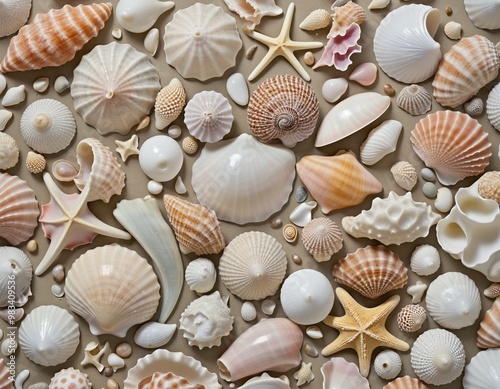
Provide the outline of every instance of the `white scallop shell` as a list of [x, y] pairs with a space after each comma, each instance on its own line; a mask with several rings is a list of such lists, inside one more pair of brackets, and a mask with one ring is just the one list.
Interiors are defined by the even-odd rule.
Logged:
[[[29, 296], [31, 295], [32, 265], [27, 256], [18, 248], [10, 246], [2, 246], [0, 249], [0, 307], [5, 307], [13, 302], [15, 306], [19, 307], [24, 305], [27, 301]], [[7, 281], [14, 277], [15, 277], [15, 295], [14, 299], [9, 298], [10, 294], [8, 286], [9, 282]]]
[[334, 357], [322, 365], [321, 370], [324, 379], [323, 384], [323, 389], [371, 389], [368, 380], [362, 376], [356, 364], [348, 362], [343, 357]]
[[456, 272], [448, 272], [441, 275], [432, 282], [429, 286], [426, 297], [426, 306], [431, 317], [440, 325], [445, 328], [452, 329], [458, 329], [472, 325], [479, 316], [481, 309], [480, 293], [474, 281], [464, 274]]
[[0, 37], [8, 36], [14, 33], [27, 22], [30, 12], [32, 4], [32, 0], [3, 0], [0, 4]]
[[19, 159], [19, 149], [15, 140], [13, 137], [5, 133], [0, 133], [0, 170], [6, 170], [16, 165]]
[[430, 275], [434, 273], [439, 269], [441, 262], [439, 253], [437, 249], [431, 245], [425, 244], [416, 247], [412, 253], [410, 261], [411, 270], [417, 274], [423, 276]]
[[12, 112], [11, 112], [7, 110], [3, 109], [1, 110], [0, 111], [0, 131], [2, 131], [6, 128], [7, 124], [12, 117], [13, 116]]
[[397, 105], [402, 109], [410, 114], [414, 116], [423, 115], [431, 109], [432, 98], [429, 92], [425, 88], [421, 86], [416, 84], [411, 85], [403, 88], [398, 95], [397, 100]]
[[500, 376], [498, 373], [500, 370], [500, 348], [495, 348], [482, 351], [478, 353], [471, 359], [469, 364], [465, 367], [465, 371], [463, 381], [463, 385], [464, 389], [488, 389], [500, 387]]
[[217, 275], [214, 263], [208, 259], [204, 258], [199, 258], [190, 262], [187, 266], [185, 272], [185, 279], [190, 289], [198, 293], [207, 293], [214, 287], [216, 280]]
[[378, 64], [387, 75], [401, 82], [408, 83], [416, 83], [426, 80], [435, 73], [441, 59], [440, 45], [433, 38], [439, 26], [440, 14], [438, 10], [429, 6], [420, 4], [411, 4], [402, 6], [390, 12], [382, 21], [376, 31], [373, 42], [373, 48]]
[[170, 324], [154, 322], [147, 322], [140, 327], [135, 333], [134, 338], [134, 342], [139, 346], [146, 348], [158, 348], [166, 344], [172, 337], [176, 329], [177, 328], [175, 324]]
[[397, 144], [402, 128], [402, 123], [396, 120], [387, 120], [372, 130], [370, 132], [360, 148], [360, 160], [366, 165], [372, 165], [379, 161], [388, 154], [396, 150]]
[[391, 380], [397, 377], [401, 371], [402, 366], [402, 362], [401, 358], [398, 353], [392, 350], [385, 350], [376, 355], [374, 362], [374, 369], [377, 375], [381, 378], [387, 380]]
[[496, 130], [500, 131], [500, 83], [498, 83], [491, 91], [488, 96], [486, 104], [487, 115], [489, 120], [491, 124]]
[[290, 385], [289, 380], [285, 375], [278, 377], [272, 377], [267, 373], [263, 373], [262, 375], [258, 376], [246, 381], [244, 385], [239, 387], [238, 389], [290, 389]]
[[79, 327], [73, 316], [64, 309], [53, 305], [44, 305], [33, 309], [23, 320], [19, 329], [19, 342], [23, 351], [28, 358], [39, 365], [48, 366], [53, 366], [65, 362], [70, 356], [74, 354], [79, 343], [80, 332]]
[[477, 27], [491, 30], [500, 28], [500, 0], [464, 0], [464, 5], [469, 17]]

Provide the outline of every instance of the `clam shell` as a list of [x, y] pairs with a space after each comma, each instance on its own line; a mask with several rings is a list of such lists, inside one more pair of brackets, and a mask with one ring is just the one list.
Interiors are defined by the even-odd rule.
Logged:
[[299, 26], [302, 30], [309, 31], [313, 31], [319, 29], [325, 28], [329, 26], [332, 20], [332, 18], [330, 14], [327, 10], [323, 9], [316, 9], [307, 15], [304, 19]]
[[384, 386], [383, 389], [428, 389], [426, 385], [425, 385], [419, 380], [418, 379], [407, 376], [403, 376], [398, 378]]
[[84, 373], [77, 369], [71, 368], [63, 369], [55, 374], [52, 378], [49, 385], [48, 389], [91, 389], [92, 385], [88, 378], [87, 374]]
[[414, 84], [403, 88], [398, 95], [397, 100], [397, 105], [402, 109], [410, 114], [414, 116], [423, 115], [431, 109], [432, 98], [431, 96], [424, 87]]
[[230, 242], [225, 249], [219, 263], [219, 272], [221, 280], [230, 292], [245, 300], [259, 300], [276, 293], [285, 276], [287, 265], [286, 254], [281, 244], [274, 238], [266, 233], [255, 231], [251, 231], [239, 235]]
[[335, 222], [327, 218], [322, 217], [320, 218], [315, 218], [305, 225], [302, 235], [302, 241], [305, 249], [314, 257], [316, 261], [321, 262], [329, 260], [331, 256], [340, 250], [343, 245], [343, 241], [342, 232]]
[[370, 387], [368, 380], [362, 376], [356, 364], [348, 362], [343, 357], [334, 357], [322, 365], [321, 370], [324, 379], [322, 389], [369, 389]]
[[4, 37], [13, 34], [27, 22], [30, 12], [32, 5], [32, 0], [8, 0], [1, 3], [0, 8], [0, 37]]
[[417, 304], [410, 304], [403, 307], [397, 316], [397, 323], [400, 330], [406, 332], [415, 332], [419, 330], [427, 319], [427, 313], [425, 309], [421, 306]]
[[438, 179], [443, 185], [452, 185], [469, 176], [474, 176], [482, 173], [488, 164], [491, 153], [491, 144], [488, 140], [488, 135], [477, 121], [466, 114], [454, 111], [439, 111], [428, 115], [419, 121], [411, 132], [411, 139], [413, 150], [423, 160], [427, 167], [434, 169]]
[[418, 175], [416, 170], [413, 165], [406, 161], [400, 161], [393, 165], [390, 170], [397, 185], [406, 190], [411, 191], [416, 184], [418, 179]]
[[260, 22], [263, 16], [274, 16], [281, 15], [283, 11], [280, 7], [275, 4], [275, 0], [224, 0], [229, 9], [230, 10], [237, 13], [240, 17], [246, 20], [246, 24], [250, 29], [254, 29]]
[[396, 253], [392, 252], [384, 246], [380, 245], [378, 246], [367, 246], [363, 248], [359, 248], [356, 252], [348, 254], [345, 258], [341, 259], [333, 268], [332, 275], [337, 283], [348, 286], [366, 297], [373, 299], [377, 298], [392, 290], [399, 289], [406, 285], [408, 280], [407, 269]]
[[491, 348], [500, 347], [500, 298], [496, 298], [491, 307], [486, 313], [483, 319], [480, 324], [480, 327], [477, 333], [476, 345], [480, 348]]
[[500, 205], [500, 171], [493, 171], [491, 172], [487, 172], [479, 178], [477, 187], [478, 189], [478, 193], [482, 198], [494, 200]]
[[155, 127], [160, 130], [165, 128], [178, 118], [182, 111], [186, 102], [186, 93], [182, 84], [177, 78], [173, 78], [168, 85], [161, 89], [156, 97], [155, 104]]
[[14, 389], [14, 382], [10, 379], [9, 378], [11, 377], [9, 368], [5, 365], [5, 361], [2, 357], [0, 360], [0, 388], [3, 389]]
[[213, 262], [208, 259], [204, 258], [198, 258], [193, 261], [189, 262], [186, 268], [185, 275], [185, 279], [190, 289], [198, 293], [207, 293], [214, 287], [216, 280], [217, 275], [215, 266]]
[[168, 324], [153, 322], [147, 322], [140, 327], [135, 333], [134, 338], [134, 343], [141, 347], [148, 348], [158, 348], [166, 344], [172, 337], [176, 329], [177, 328], [175, 324]]
[[146, 260], [133, 251], [116, 244], [112, 244], [90, 250], [80, 256], [73, 264], [67, 275], [65, 285], [66, 299], [71, 310], [85, 318], [89, 324], [91, 332], [95, 335], [104, 334], [112, 334], [119, 337], [124, 337], [131, 326], [149, 320], [156, 311], [160, 297], [160, 286], [153, 270]]
[[0, 133], [0, 170], [6, 170], [16, 165], [19, 159], [19, 149], [15, 140], [13, 137], [5, 133]]
[[488, 96], [486, 103], [487, 116], [492, 126], [500, 132], [500, 82], [492, 89]]
[[497, 372], [500, 371], [500, 349], [490, 349], [488, 350], [480, 351], [471, 359], [469, 364], [465, 368], [465, 373], [463, 379], [463, 385], [464, 389], [489, 389], [499, 387], [500, 383], [500, 377]]
[[383, 157], [396, 150], [397, 144], [402, 128], [402, 123], [396, 120], [387, 120], [372, 130], [370, 132], [365, 140], [360, 147], [360, 158], [363, 164], [368, 165], [372, 165], [380, 161]]
[[[2, 246], [0, 249], [0, 307], [7, 307], [13, 304], [18, 307], [22, 306], [27, 302], [28, 298], [31, 294], [31, 284], [33, 271], [31, 262], [25, 254], [20, 249], [9, 246]], [[15, 282], [14, 298], [12, 298], [12, 293], [10, 288], [8, 288], [9, 282], [14, 276]]]
[[439, 253], [437, 249], [433, 246], [428, 244], [424, 244], [416, 247], [412, 253], [410, 261], [411, 270], [417, 274], [421, 276], [425, 276], [433, 274], [439, 269], [441, 262]]
[[496, 0], [464, 0], [464, 5], [469, 17], [475, 25], [475, 26], [480, 28], [485, 29], [491, 30], [500, 28], [500, 21], [498, 17], [500, 10], [500, 1]]
[[386, 380], [390, 380], [395, 378], [400, 372], [402, 367], [402, 362], [401, 358], [398, 353], [392, 350], [384, 350], [377, 355], [374, 361], [374, 369], [377, 375], [381, 378]]
[[454, 40], [458, 40], [461, 38], [462, 32], [462, 25], [459, 23], [453, 21], [449, 21], [444, 27], [444, 32], [447, 37]]

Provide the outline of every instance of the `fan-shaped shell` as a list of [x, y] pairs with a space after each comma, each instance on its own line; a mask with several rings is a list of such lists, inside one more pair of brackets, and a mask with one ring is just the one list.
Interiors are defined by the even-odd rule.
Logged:
[[65, 285], [66, 299], [71, 310], [86, 319], [89, 324], [91, 332], [95, 335], [104, 334], [112, 334], [119, 337], [124, 337], [128, 329], [135, 324], [142, 323], [150, 319], [156, 311], [160, 297], [159, 291], [160, 287], [156, 276], [152, 268], [145, 259], [139, 256], [136, 252], [116, 244], [112, 244], [90, 250], [80, 256], [74, 263], [67, 275]]
[[368, 165], [373, 165], [379, 161], [388, 154], [396, 150], [397, 144], [402, 128], [402, 123], [396, 120], [387, 120], [372, 130], [370, 132], [360, 148], [360, 158], [363, 164]]
[[74, 354], [79, 343], [80, 332], [79, 327], [73, 316], [64, 309], [53, 305], [44, 305], [34, 309], [22, 320], [19, 332], [19, 342], [23, 351], [28, 358], [39, 365], [48, 366], [53, 366], [65, 362], [70, 356]]
[[285, 276], [287, 265], [286, 254], [281, 244], [273, 237], [265, 233], [257, 231], [251, 231], [239, 235], [230, 242], [225, 249], [219, 263], [219, 272], [221, 280], [230, 292], [245, 300], [259, 300], [272, 295], [277, 291]]
[[265, 80], [251, 95], [247, 111], [247, 119], [251, 131], [260, 141], [269, 141], [273, 139], [280, 139], [286, 147], [293, 147], [297, 143], [307, 138], [314, 132], [319, 115], [319, 102], [313, 89], [302, 79], [291, 75], [278, 75]]
[[496, 298], [493, 304], [490, 309], [486, 313], [484, 319], [481, 321], [479, 331], [478, 329], [476, 343], [478, 347], [483, 348], [493, 348], [500, 347], [500, 298]]
[[488, 164], [491, 153], [491, 144], [488, 140], [488, 135], [477, 121], [466, 114], [455, 111], [439, 111], [428, 115], [419, 121], [411, 132], [411, 139], [413, 150], [423, 160], [427, 167], [434, 169], [437, 177], [443, 185], [452, 185], [469, 176], [474, 176], [482, 173]]
[[185, 254], [192, 252], [198, 255], [213, 254], [219, 253], [225, 247], [225, 241], [221, 231], [220, 224], [214, 211], [203, 205], [194, 204], [175, 196], [166, 194], [164, 197], [164, 203], [169, 221], [172, 226], [181, 251]]
[[30, 12], [32, 4], [32, 0], [9, 0], [0, 2], [0, 37], [8, 36], [16, 32], [21, 27], [25, 24], [28, 19]]
[[500, 376], [498, 373], [500, 370], [500, 349], [496, 348], [487, 350], [481, 351], [474, 356], [470, 361], [470, 363], [466, 366], [463, 381], [463, 385], [464, 389], [488, 389], [500, 387]]
[[242, 46], [242, 42], [239, 36], [235, 19], [223, 11], [221, 7], [210, 4], [197, 3], [189, 7], [176, 12], [171, 22], [165, 26], [164, 47], [167, 62], [172, 66], [185, 78], [195, 78], [201, 81], [222, 76], [226, 70], [234, 66], [236, 62], [236, 56]]
[[355, 23], [359, 25], [363, 23], [366, 18], [366, 14], [363, 8], [359, 4], [349, 1], [341, 6], [336, 7], [332, 7], [333, 13], [333, 19], [332, 26], [329, 32], [327, 37], [329, 38], [335, 35], [343, 34], [343, 32], [351, 26], [351, 24]]
[[71, 367], [70, 368], [64, 369], [55, 374], [52, 378], [49, 385], [49, 389], [91, 389], [92, 385], [88, 378], [87, 374], [80, 371]]
[[215, 91], [203, 91], [194, 95], [187, 104], [184, 113], [184, 121], [190, 134], [202, 142], [206, 142], [213, 143], [218, 141], [224, 137], [231, 129], [234, 118], [231, 106], [227, 98]]
[[177, 119], [182, 112], [186, 101], [186, 93], [181, 82], [177, 78], [173, 78], [168, 85], [162, 88], [158, 94], [155, 101], [155, 124], [157, 129], [163, 129]]
[[431, 317], [440, 325], [445, 328], [454, 329], [458, 329], [472, 325], [479, 316], [481, 309], [481, 303], [479, 291], [473, 280], [461, 273], [455, 272], [448, 272], [441, 275], [430, 284], [426, 295], [426, 306]]
[[337, 283], [348, 286], [360, 293], [366, 297], [374, 299], [379, 297], [392, 290], [402, 288], [408, 282], [407, 269], [396, 253], [392, 252], [384, 246], [380, 245], [378, 246], [367, 246], [363, 248], [359, 248], [356, 252], [348, 254], [345, 258], [341, 259], [333, 268], [332, 274]]
[[[13, 303], [16, 306], [22, 306], [27, 302], [28, 298], [31, 294], [31, 288], [30, 288], [33, 270], [31, 262], [28, 258], [20, 249], [9, 246], [2, 246], [0, 249], [0, 307], [5, 307]], [[15, 279], [15, 291], [14, 299], [9, 298], [11, 295], [11, 290], [8, 286], [10, 285], [9, 280], [12, 280], [13, 276]]]
[[383, 389], [428, 389], [426, 385], [425, 385], [421, 382], [418, 379], [407, 376], [403, 376], [398, 378], [384, 386]]
[[14, 138], [6, 133], [0, 132], [0, 170], [6, 170], [16, 165], [19, 159], [19, 149], [16, 142]]
[[395, 378], [400, 372], [402, 367], [402, 362], [401, 358], [398, 353], [392, 350], [385, 350], [376, 355], [374, 362], [374, 369], [377, 375], [381, 378], [386, 380], [390, 380]]
[[397, 105], [402, 109], [410, 114], [415, 116], [422, 115], [427, 112], [431, 109], [432, 98], [425, 88], [419, 85], [413, 84], [403, 88], [398, 95], [397, 100]]
[[411, 270], [417, 274], [423, 276], [430, 275], [434, 273], [439, 269], [441, 262], [439, 253], [437, 249], [433, 246], [428, 244], [424, 244], [416, 247], [412, 253], [410, 261]]
[[500, 131], [500, 82], [492, 89], [488, 96], [486, 103], [487, 116], [491, 124], [496, 130]]
[[192, 180], [192, 185], [199, 202], [213, 209], [220, 219], [239, 224], [264, 221], [283, 206], [287, 202], [291, 192], [295, 173], [295, 154], [289, 150], [277, 145], [267, 145], [260, 142], [249, 134], [242, 134], [236, 138], [226, 141], [220, 141], [215, 144], [206, 144], [199, 157], [193, 165]]
[[81, 5], [74, 7], [67, 4], [60, 9], [51, 9], [47, 14], [37, 14], [31, 23], [21, 28], [16, 36], [11, 39], [8, 50], [0, 66], [0, 73], [38, 69], [49, 66], [59, 66], [71, 60], [81, 48], [103, 28], [105, 23], [111, 14], [112, 8], [112, 3], [97, 3], [89, 5]]
[[500, 28], [500, 21], [499, 17], [500, 13], [500, 0], [464, 0], [464, 5], [469, 17], [475, 25], [475, 26], [483, 29], [487, 29], [491, 30]]
[[479, 178], [477, 187], [478, 189], [478, 194], [482, 197], [486, 199], [491, 199], [496, 201], [500, 206], [500, 171], [490, 171], [492, 172], [487, 172]]
[[140, 122], [150, 111], [154, 104], [156, 96], [160, 89], [159, 75], [156, 69], [149, 61], [147, 56], [129, 45], [113, 42], [106, 45], [97, 46], [90, 52], [82, 57], [80, 64], [75, 68], [71, 91], [74, 102], [75, 109], [82, 117], [86, 123], [94, 127], [101, 134], [116, 132], [123, 135], [129, 132], [132, 126]]
[[356, 364], [348, 362], [343, 357], [334, 357], [322, 365], [321, 370], [323, 377], [323, 389], [369, 389], [370, 387], [368, 380], [362, 376]]
[[207, 293], [214, 287], [216, 280], [217, 275], [215, 266], [213, 262], [208, 259], [204, 258], [198, 258], [188, 264], [186, 268], [185, 275], [185, 279], [190, 289], [198, 293]]
[[474, 36], [461, 39], [458, 43], [453, 46], [444, 56], [435, 75], [432, 85], [434, 89], [433, 94], [437, 101], [442, 105], [448, 107], [455, 108], [468, 100], [473, 96], [484, 86], [496, 78], [500, 68], [500, 59], [493, 43], [483, 36], [475, 35]]
[[327, 218], [322, 217], [312, 219], [309, 223], [305, 225], [302, 235], [302, 241], [305, 249], [319, 262], [328, 261], [332, 255], [339, 251], [343, 245], [343, 241], [342, 232], [335, 222]]
[[5, 238], [11, 245], [17, 245], [25, 241], [31, 237], [37, 224], [37, 219], [39, 214], [38, 203], [35, 197], [35, 193], [28, 185], [25, 181], [16, 176], [11, 176], [6, 173], [0, 173], [0, 237]]
[[434, 385], [442, 385], [450, 383], [460, 376], [463, 370], [465, 363], [465, 353], [463, 345], [458, 337], [451, 332], [441, 329], [432, 329], [425, 332], [417, 338], [412, 347], [410, 357], [412, 366], [416, 375], [426, 383]]
[[440, 14], [438, 10], [429, 6], [420, 4], [412, 4], [402, 6], [390, 12], [382, 21], [376, 31], [373, 42], [376, 59], [379, 65], [388, 76], [404, 83], [418, 83], [425, 80], [434, 75], [442, 57], [439, 44], [433, 38], [439, 26]]
[[76, 122], [71, 112], [67, 106], [57, 100], [49, 99], [41, 99], [34, 102], [28, 106], [21, 117], [20, 128], [22, 137], [29, 146], [38, 152], [44, 154], [50, 154], [55, 153], [64, 149], [68, 146], [76, 133]]

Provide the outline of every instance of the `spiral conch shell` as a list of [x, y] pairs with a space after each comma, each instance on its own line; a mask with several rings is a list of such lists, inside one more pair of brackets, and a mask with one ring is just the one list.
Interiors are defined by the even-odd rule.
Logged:
[[[51, 66], [59, 66], [73, 59], [77, 51], [81, 49], [85, 43], [98, 34], [111, 14], [112, 8], [112, 3], [95, 3], [97, 4], [73, 6], [67, 5], [60, 9], [52, 9], [46, 14], [38, 14], [30, 24], [21, 28], [16, 36], [11, 41], [5, 57], [0, 66], [0, 73], [30, 70]], [[57, 46], [57, 50], [52, 49]]]
[[175, 120], [178, 118], [181, 113], [186, 102], [186, 93], [181, 82], [177, 78], [173, 78], [168, 85], [161, 89], [156, 98], [155, 107], [155, 127], [160, 130], [165, 128]]

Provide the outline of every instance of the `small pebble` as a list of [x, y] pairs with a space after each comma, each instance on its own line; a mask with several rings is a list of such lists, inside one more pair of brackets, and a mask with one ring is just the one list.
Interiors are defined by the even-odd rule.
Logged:
[[304, 353], [308, 356], [312, 358], [314, 358], [318, 357], [319, 353], [315, 346], [311, 344], [306, 342], [304, 345], [303, 350], [304, 348]]
[[174, 188], [177, 194], [185, 194], [187, 193], [187, 189], [181, 177], [182, 176], [178, 176], [176, 180]]
[[237, 386], [233, 383], [230, 383], [229, 386], [231, 389], [233, 389]]
[[57, 77], [54, 83], [54, 89], [55, 89], [57, 93], [61, 94], [62, 93], [70, 87], [70, 83], [66, 77], [64, 76], [61, 76]]
[[273, 218], [270, 223], [271, 227], [271, 228], [276, 229], [281, 228], [282, 224], [283, 224], [281, 219], [279, 218]]
[[439, 211], [443, 213], [446, 213], [450, 211], [454, 204], [454, 198], [453, 194], [450, 189], [446, 188], [447, 187], [443, 187], [438, 189], [436, 199], [434, 203], [435, 208]]
[[106, 389], [119, 389], [119, 385], [117, 381], [111, 378], [109, 378], [106, 382]]
[[388, 96], [392, 97], [395, 96], [396, 93], [393, 87], [389, 84], [385, 84], [383, 90], [384, 88], [384, 93]]
[[318, 326], [314, 325], [310, 326], [309, 325], [306, 329], [306, 333], [310, 338], [315, 339], [319, 339], [323, 338], [323, 334], [321, 330]]
[[54, 284], [51, 288], [52, 294], [57, 298], [62, 298], [64, 295], [64, 290], [63, 286], [58, 284]]
[[113, 375], [113, 369], [110, 367], [108, 366], [104, 368], [103, 373], [106, 377], [109, 377]]
[[49, 85], [49, 78], [47, 77], [40, 77], [35, 80], [33, 84], [33, 89], [37, 92], [42, 93], [46, 91], [48, 89]]
[[309, 66], [310, 66], [314, 65], [315, 61], [315, 58], [313, 53], [309, 51], [304, 54], [304, 63]]
[[197, 140], [194, 137], [190, 136], [186, 136], [182, 141], [182, 148], [186, 154], [190, 155], [195, 154], [198, 150], [198, 144]]
[[130, 344], [126, 342], [121, 342], [123, 343], [118, 344], [115, 350], [115, 353], [122, 358], [127, 358], [131, 356], [132, 352], [132, 348]]
[[422, 178], [426, 181], [430, 181], [434, 182], [436, 179], [435, 173], [430, 169], [428, 168], [423, 168], [420, 173], [421, 173]]
[[429, 198], [433, 198], [436, 197], [437, 193], [437, 189], [435, 184], [431, 182], [426, 182], [423, 186], [422, 190], [424, 195]]
[[147, 188], [148, 192], [154, 195], [156, 195], [162, 192], [163, 188], [163, 185], [153, 180], [150, 180], [147, 185]]
[[300, 265], [302, 264], [302, 258], [297, 254], [292, 254], [292, 260], [295, 264]]
[[64, 281], [65, 273], [65, 269], [63, 265], [62, 264], [58, 264], [53, 268], [52, 273], [53, 280], [58, 283], [60, 283]]
[[37, 251], [38, 247], [37, 241], [33, 239], [27, 243], [27, 250], [31, 253], [33, 253]]
[[114, 28], [112, 31], [112, 36], [116, 39], [118, 40], [122, 38], [122, 32], [120, 28]]
[[295, 199], [298, 203], [302, 203], [303, 202], [307, 199], [308, 195], [308, 191], [307, 190], [304, 186], [300, 185], [301, 186], [298, 186], [295, 192]]
[[252, 46], [246, 50], [245, 55], [245, 56], [247, 59], [251, 59], [255, 53], [256, 49], [257, 49], [257, 45], [254, 45]]
[[167, 132], [170, 137], [174, 139], [176, 139], [181, 135], [182, 131], [180, 126], [178, 125], [172, 125], [168, 128]]
[[453, 13], [453, 11], [451, 7], [446, 7], [445, 10], [445, 12], [447, 16], [451, 16]]

